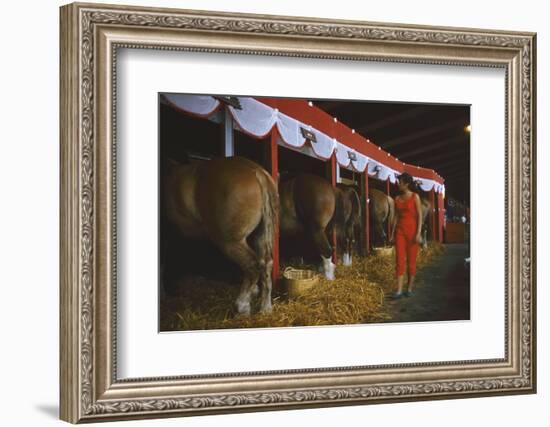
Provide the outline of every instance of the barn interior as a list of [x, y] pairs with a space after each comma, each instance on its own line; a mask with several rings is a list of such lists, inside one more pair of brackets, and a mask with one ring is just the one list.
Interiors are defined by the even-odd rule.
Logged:
[[445, 179], [445, 187], [446, 198], [451, 198], [465, 206], [470, 206], [470, 105], [404, 103], [384, 102], [342, 101], [315, 100], [314, 104], [343, 122], [404, 162], [435, 170]]
[[[463, 222], [463, 217], [469, 216], [470, 180], [470, 107], [465, 105], [399, 103], [358, 101], [322, 100], [310, 99], [309, 102], [332, 116], [403, 162], [434, 170], [445, 179], [445, 219], [446, 223]], [[185, 113], [164, 102], [159, 95], [159, 170], [161, 183], [165, 163], [168, 159], [181, 163], [207, 161], [215, 157], [227, 155], [225, 143], [227, 130], [223, 110], [207, 117], [198, 117]], [[159, 223], [160, 261], [164, 286], [169, 286], [184, 275], [194, 275], [236, 284], [241, 281], [241, 273], [238, 267], [230, 261], [210, 242], [186, 238], [165, 217], [162, 210], [163, 202], [160, 190]], [[306, 172], [330, 179], [329, 162], [290, 147], [279, 145], [276, 147], [278, 160], [278, 178], [280, 182], [297, 173]], [[235, 128], [233, 132], [232, 155], [243, 156], [269, 169], [270, 155], [269, 134], [263, 141]], [[307, 239], [280, 241], [281, 265], [292, 264], [298, 255], [301, 262], [314, 263], [317, 256]], [[361, 188], [361, 172], [339, 167], [337, 181]], [[397, 185], [369, 177], [368, 189], [377, 189], [392, 196], [397, 195]], [[362, 237], [357, 235], [356, 252], [364, 256], [370, 252], [362, 246]], [[435, 231], [431, 228], [429, 238], [436, 239]], [[372, 240], [369, 245], [377, 241], [371, 229]], [[463, 233], [458, 239], [469, 240]]]

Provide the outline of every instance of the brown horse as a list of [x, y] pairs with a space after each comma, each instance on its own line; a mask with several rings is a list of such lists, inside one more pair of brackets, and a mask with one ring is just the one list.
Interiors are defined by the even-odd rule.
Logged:
[[423, 194], [419, 194], [421, 203], [421, 220], [422, 226], [421, 237], [422, 241], [421, 244], [424, 249], [427, 245], [427, 231], [428, 227], [427, 218], [431, 217], [432, 213], [432, 205], [430, 201]]
[[386, 232], [387, 228], [387, 224], [393, 220], [395, 208], [393, 199], [385, 193], [376, 189], [369, 189], [369, 213], [374, 229], [373, 243], [378, 242], [383, 242], [386, 246], [388, 243], [388, 237]]
[[352, 251], [355, 240], [355, 231], [356, 227], [360, 227], [361, 215], [361, 205], [359, 196], [354, 187], [342, 184], [338, 184], [336, 190], [336, 207], [334, 219], [339, 244], [337, 245], [344, 248], [342, 261], [343, 265], [348, 266], [352, 264]]
[[185, 236], [208, 239], [221, 249], [224, 254], [241, 268], [243, 276], [240, 292], [235, 304], [239, 314], [250, 314], [250, 304], [251, 296], [256, 290], [259, 281], [261, 293], [261, 311], [266, 312], [272, 309], [271, 295], [272, 281], [271, 277], [274, 227], [278, 214], [278, 197], [276, 185], [271, 177], [261, 166], [247, 159], [238, 157], [231, 157], [184, 165], [170, 163], [167, 175], [163, 181], [165, 208], [168, 219], [174, 223]]
[[327, 180], [315, 175], [299, 174], [279, 184], [280, 211], [280, 221], [279, 221], [281, 237], [294, 237], [298, 235], [306, 235], [313, 243], [322, 260], [323, 268], [326, 277], [330, 280], [334, 279], [335, 265], [331, 262], [332, 248], [326, 235], [327, 229], [334, 215], [336, 206], [336, 192]]

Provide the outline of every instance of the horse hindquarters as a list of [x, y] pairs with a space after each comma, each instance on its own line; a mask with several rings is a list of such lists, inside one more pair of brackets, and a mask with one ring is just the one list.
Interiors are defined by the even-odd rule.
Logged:
[[313, 243], [317, 254], [321, 256], [325, 273], [328, 277], [334, 275], [334, 266], [331, 261], [332, 248], [326, 236], [325, 231], [334, 214], [336, 201], [334, 190], [328, 181], [315, 175], [302, 174], [282, 183], [279, 188], [280, 200], [280, 232], [283, 237], [295, 237], [304, 233], [307, 240]]
[[279, 212], [279, 198], [276, 186], [271, 177], [263, 170], [256, 170], [256, 176], [259, 184], [262, 190], [262, 217], [260, 223], [250, 238], [252, 246], [255, 250], [260, 266], [259, 283], [261, 292], [260, 296], [261, 300], [260, 312], [270, 312], [272, 308], [271, 298], [272, 284], [273, 254], [273, 240], [275, 236], [276, 223]]
[[[271, 177], [258, 165], [241, 157], [222, 158], [187, 166], [182, 166], [172, 171], [165, 184], [167, 217], [177, 226], [184, 235], [207, 238], [219, 248], [225, 256], [237, 264], [243, 273], [243, 279], [239, 295], [236, 301], [237, 310], [241, 314], [249, 314], [251, 294], [261, 275], [264, 277], [266, 271], [271, 271], [273, 224], [277, 208], [277, 193], [273, 181], [268, 185]], [[264, 291], [264, 301], [261, 306], [267, 310], [270, 306], [271, 276], [261, 280], [270, 291]], [[254, 250], [248, 245], [255, 240], [252, 236], [258, 238]]]
[[276, 220], [278, 207], [278, 196], [275, 184], [267, 172], [258, 165], [246, 159], [236, 157], [229, 159], [211, 161], [213, 167], [220, 169], [229, 162], [222, 174], [211, 177], [209, 192], [205, 190], [202, 213], [204, 221], [209, 224], [210, 236], [224, 254], [238, 265], [244, 274], [240, 293], [236, 301], [238, 313], [246, 315], [250, 313], [250, 301], [254, 290], [259, 282], [262, 291], [261, 311], [271, 310], [271, 278], [274, 224]]

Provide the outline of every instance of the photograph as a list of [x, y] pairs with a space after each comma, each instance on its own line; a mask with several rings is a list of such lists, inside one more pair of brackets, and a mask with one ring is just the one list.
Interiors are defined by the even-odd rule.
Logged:
[[76, 3], [62, 6], [54, 20], [59, 27], [59, 55], [52, 54], [58, 70], [59, 254], [58, 330], [59, 344], [59, 370], [59, 418], [70, 423], [100, 422], [360, 405], [382, 408], [380, 404], [537, 393], [537, 196], [536, 140], [537, 36], [532, 25], [490, 26], [492, 15], [468, 13], [467, 20], [438, 17], [383, 15], [350, 12], [347, 16], [305, 9], [286, 15], [265, 9], [255, 13], [224, 5], [224, 11]]
[[159, 323], [161, 332], [218, 329], [321, 326], [395, 322], [463, 321], [470, 320], [470, 208], [470, 105], [352, 100], [307, 99], [211, 94], [162, 93], [158, 93], [159, 180]]

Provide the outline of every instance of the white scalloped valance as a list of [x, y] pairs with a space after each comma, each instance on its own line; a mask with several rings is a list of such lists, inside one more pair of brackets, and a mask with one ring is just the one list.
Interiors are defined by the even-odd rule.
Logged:
[[346, 168], [356, 171], [361, 173], [364, 172], [370, 160], [368, 157], [356, 151], [337, 141], [336, 142], [336, 158], [340, 166]]
[[312, 148], [316, 155], [321, 158], [326, 160], [330, 158], [334, 152], [336, 145], [336, 140], [321, 132], [316, 129], [310, 127], [309, 130], [314, 134], [316, 138], [316, 142], [311, 143]]
[[311, 142], [311, 147], [315, 156], [324, 160], [329, 159], [334, 152], [335, 146], [335, 140], [322, 132], [316, 129], [306, 125], [293, 118], [251, 98], [239, 98], [242, 109], [237, 109], [229, 105], [229, 109], [239, 128], [247, 133], [259, 138], [263, 138], [269, 134], [275, 125], [282, 140], [287, 145], [297, 148], [303, 147], [306, 142], [306, 138], [302, 135], [301, 128], [305, 128], [315, 135], [315, 142]]
[[433, 180], [422, 178], [414, 178], [415, 180], [423, 191], [431, 191], [433, 188], [435, 192], [442, 193], [444, 194], [445, 188], [445, 186]]
[[[231, 105], [227, 105], [227, 109], [233, 118], [235, 128], [258, 139], [263, 139], [276, 127], [280, 137], [279, 142], [294, 149], [298, 149], [306, 154], [325, 160], [329, 159], [334, 152], [339, 166], [362, 173], [366, 170], [369, 176], [385, 181], [389, 179], [391, 183], [395, 184], [400, 173], [379, 161], [374, 160], [336, 140], [332, 137], [307, 124], [301, 122], [251, 97], [238, 97], [241, 108], [236, 108]], [[202, 117], [209, 117], [220, 108], [221, 102], [212, 96], [173, 94], [163, 94], [164, 100], [170, 105], [177, 109]], [[414, 177], [423, 191], [433, 190], [444, 194], [445, 186], [433, 180]], [[301, 127], [315, 135], [315, 142], [311, 142], [306, 148], [306, 139], [302, 134]]]
[[299, 148], [305, 145], [306, 139], [302, 135], [300, 127], [304, 126], [298, 121], [280, 112], [279, 111], [278, 116], [277, 129], [280, 137], [285, 144], [297, 148]]
[[257, 138], [264, 138], [270, 133], [278, 118], [278, 111], [266, 105], [251, 98], [241, 97], [243, 98], [239, 98], [241, 109], [228, 105], [228, 109], [239, 128], [249, 134]]
[[206, 117], [214, 113], [220, 106], [220, 101], [219, 101], [211, 96], [191, 95], [177, 94], [163, 94], [164, 99], [173, 107], [195, 115]]
[[380, 162], [371, 159], [368, 164], [368, 175], [384, 181], [389, 179], [392, 184], [394, 184], [397, 182], [397, 178], [401, 173], [391, 168], [386, 166]]

